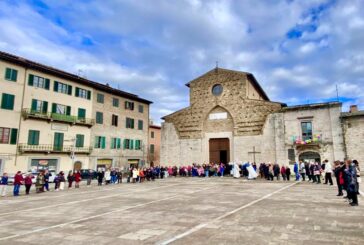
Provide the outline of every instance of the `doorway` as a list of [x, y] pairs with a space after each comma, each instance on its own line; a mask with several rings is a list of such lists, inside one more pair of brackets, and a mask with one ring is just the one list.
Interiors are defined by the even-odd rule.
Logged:
[[308, 163], [312, 162], [312, 163], [316, 162], [320, 163], [321, 161], [320, 154], [316, 152], [309, 151], [307, 152], [301, 153], [299, 156], [299, 161], [308, 162]]
[[230, 159], [229, 139], [227, 138], [214, 138], [209, 140], [209, 155], [210, 163], [216, 163], [218, 164], [223, 163], [226, 165], [229, 163]]

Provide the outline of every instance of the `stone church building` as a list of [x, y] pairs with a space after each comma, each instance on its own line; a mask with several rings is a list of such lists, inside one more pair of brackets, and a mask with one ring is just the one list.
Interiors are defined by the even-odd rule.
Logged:
[[222, 162], [227, 163], [231, 161], [270, 162], [276, 162], [282, 164], [291, 164], [297, 160], [315, 161], [353, 159], [357, 159], [360, 163], [364, 164], [364, 111], [358, 111], [354, 105], [349, 113], [342, 113], [342, 104], [338, 102], [333, 102], [292, 106], [288, 106], [283, 103], [271, 101], [255, 78], [251, 73], [216, 68], [185, 84], [190, 90], [190, 106], [163, 117], [161, 144], [161, 165], [184, 165], [194, 163]]

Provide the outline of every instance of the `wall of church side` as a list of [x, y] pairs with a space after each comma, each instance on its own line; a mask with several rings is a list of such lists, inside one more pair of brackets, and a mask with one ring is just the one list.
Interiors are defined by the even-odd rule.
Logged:
[[349, 159], [357, 159], [360, 165], [361, 171], [364, 171], [364, 117], [362, 116], [360, 117], [351, 117], [343, 118], [343, 125], [345, 141], [346, 145], [347, 157]]
[[262, 142], [263, 144], [263, 139], [261, 135], [256, 135], [258, 136], [238, 136], [234, 137], [233, 141], [234, 143], [234, 159], [231, 159], [231, 161], [253, 162], [254, 160], [254, 154], [252, 153], [255, 146], [255, 158], [256, 163], [260, 163], [264, 161], [264, 153], [263, 155], [264, 149]]
[[343, 130], [341, 123], [341, 117], [340, 119], [341, 113], [341, 107], [332, 107], [329, 109], [329, 121], [331, 124], [331, 128], [332, 134], [331, 132], [332, 137], [333, 147], [333, 159], [338, 160], [342, 160], [346, 157], [345, 156], [344, 135]]

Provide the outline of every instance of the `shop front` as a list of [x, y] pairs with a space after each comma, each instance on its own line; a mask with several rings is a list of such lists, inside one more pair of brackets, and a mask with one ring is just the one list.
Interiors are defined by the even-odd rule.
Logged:
[[58, 171], [59, 165], [58, 167], [59, 162], [58, 159], [42, 159], [38, 158], [36, 159], [31, 159], [30, 168], [29, 170], [33, 173], [38, 173], [41, 171], [47, 170], [51, 173], [54, 174], [58, 173]]
[[97, 159], [97, 163], [96, 170], [101, 170], [106, 171], [104, 170], [108, 169], [112, 168], [112, 164], [113, 160], [111, 159]]

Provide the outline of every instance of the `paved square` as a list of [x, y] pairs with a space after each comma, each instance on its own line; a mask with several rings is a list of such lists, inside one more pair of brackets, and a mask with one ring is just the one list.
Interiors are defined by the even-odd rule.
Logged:
[[227, 178], [168, 178], [170, 179], [138, 184], [124, 184], [99, 187], [95, 186], [62, 192], [53, 192], [16, 198], [8, 197], [0, 200], [0, 244], [151, 244], [311, 244], [364, 244], [364, 206], [351, 207], [341, 198], [336, 197], [336, 187], [307, 183], [250, 181]]

